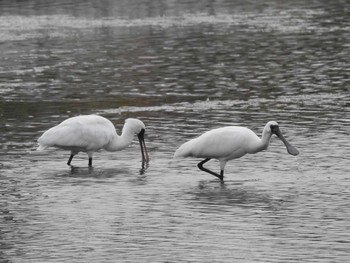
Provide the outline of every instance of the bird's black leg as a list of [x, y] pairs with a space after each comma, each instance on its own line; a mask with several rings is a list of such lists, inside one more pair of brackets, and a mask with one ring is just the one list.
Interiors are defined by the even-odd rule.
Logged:
[[220, 178], [222, 182], [223, 180], [224, 174], [224, 170], [221, 170], [220, 173]]
[[67, 163], [67, 165], [71, 165], [71, 162], [74, 156], [75, 155], [71, 154], [69, 159]]
[[92, 158], [89, 158], [89, 164], [88, 164], [90, 168], [92, 165]]
[[197, 165], [199, 169], [213, 175], [217, 177], [222, 181], [223, 181], [223, 175], [224, 171], [222, 170], [221, 169], [220, 175], [208, 169], [203, 167], [203, 164], [209, 161], [211, 159], [209, 158], [206, 159], [198, 163], [198, 165]]

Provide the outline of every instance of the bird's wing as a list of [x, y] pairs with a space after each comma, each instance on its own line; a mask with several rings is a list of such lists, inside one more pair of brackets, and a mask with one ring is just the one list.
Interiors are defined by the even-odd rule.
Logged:
[[103, 148], [103, 147], [111, 142], [115, 133], [116, 133], [113, 124], [112, 127], [107, 126], [103, 123], [96, 123], [92, 125], [85, 124], [84, 127], [81, 132], [81, 143], [91, 150], [95, 150]]
[[113, 132], [115, 133], [114, 127], [107, 126], [102, 122], [91, 122], [81, 121], [67, 122], [65, 121], [60, 124], [52, 128], [47, 131], [38, 139], [38, 143], [42, 146], [46, 146], [67, 147], [76, 147], [81, 149], [90, 150], [96, 150], [102, 147], [107, 144], [111, 141]]
[[234, 129], [230, 127], [223, 127], [225, 128], [220, 128], [207, 133], [202, 138], [198, 138], [204, 146], [197, 149], [200, 154], [209, 156], [206, 158], [220, 158], [231, 155], [232, 153], [241, 151], [244, 143], [244, 135], [239, 131], [241, 130]]
[[241, 156], [243, 151], [245, 138], [244, 134], [240, 128], [241, 127], [225, 127], [216, 129], [209, 131], [194, 139], [182, 145], [175, 154], [175, 156], [180, 156], [185, 157], [189, 156], [203, 158], [218, 158], [216, 159], [224, 158], [230, 156], [234, 153]]
[[56, 146], [58, 147], [81, 146], [82, 143], [81, 138], [82, 137], [80, 129], [79, 130], [76, 126], [70, 125], [64, 125], [62, 122], [61, 124], [51, 128], [45, 132], [44, 133], [38, 140], [39, 145], [44, 146]]

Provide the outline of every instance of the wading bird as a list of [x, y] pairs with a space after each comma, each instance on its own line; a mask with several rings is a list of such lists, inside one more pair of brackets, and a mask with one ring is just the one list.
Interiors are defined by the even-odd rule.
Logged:
[[93, 152], [103, 149], [111, 152], [121, 150], [130, 145], [135, 134], [137, 134], [141, 148], [142, 160], [142, 167], [149, 162], [149, 158], [144, 139], [145, 130], [145, 126], [143, 122], [137, 119], [132, 118], [126, 119], [121, 135], [118, 135], [112, 122], [105, 118], [97, 115], [83, 115], [66, 119], [58, 125], [47, 130], [38, 140], [39, 147], [36, 149], [39, 151], [44, 150], [49, 147], [55, 147], [71, 151], [71, 154], [67, 164], [70, 165], [74, 155], [80, 152], [86, 152], [89, 158], [89, 166], [92, 166], [92, 160]]
[[[288, 142], [283, 136], [279, 128], [278, 123], [274, 121], [270, 121], [265, 126], [263, 130], [262, 137], [260, 138], [252, 131], [248, 128], [236, 126], [229, 126], [211, 130], [205, 133], [200, 136], [189, 141], [180, 146], [175, 152], [174, 157], [190, 157], [205, 158], [204, 160], [198, 163], [198, 168], [217, 177], [223, 182], [224, 171], [227, 161], [241, 157], [247, 154], [254, 154], [263, 150], [267, 149], [271, 138], [272, 134], [276, 134], [282, 141], [285, 145], [289, 154], [294, 155], [298, 155], [299, 151]], [[219, 174], [212, 171], [202, 166], [212, 158], [219, 160], [221, 169]]]

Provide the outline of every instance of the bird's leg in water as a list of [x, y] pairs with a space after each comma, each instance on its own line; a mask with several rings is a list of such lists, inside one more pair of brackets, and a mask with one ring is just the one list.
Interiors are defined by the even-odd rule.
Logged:
[[92, 158], [90, 156], [89, 161], [89, 163], [88, 164], [90, 168], [92, 165]]
[[208, 169], [203, 167], [203, 164], [209, 161], [211, 159], [209, 158], [206, 159], [198, 163], [198, 165], [197, 165], [199, 169], [213, 175], [217, 177], [222, 181], [223, 181], [223, 176], [224, 172], [225, 171], [221, 170], [220, 175]]
[[71, 165], [71, 162], [74, 156], [75, 155], [71, 154], [69, 159], [67, 163], [67, 165]]

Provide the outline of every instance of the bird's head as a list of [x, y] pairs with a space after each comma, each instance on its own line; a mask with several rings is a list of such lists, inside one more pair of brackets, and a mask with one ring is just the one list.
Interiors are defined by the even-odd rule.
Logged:
[[141, 131], [146, 129], [145, 125], [141, 120], [134, 118], [129, 118], [125, 120], [125, 124], [133, 133], [138, 135]]
[[266, 128], [274, 134], [275, 134], [276, 128], [277, 130], [279, 126], [277, 122], [275, 121], [270, 121], [266, 124], [265, 128]]
[[128, 118], [125, 122], [125, 126], [123, 127], [128, 127], [132, 132], [138, 136], [139, 141], [141, 149], [142, 159], [142, 164], [147, 163], [149, 162], [149, 158], [147, 150], [145, 143], [144, 136], [145, 138], [145, 132], [146, 128], [144, 123], [140, 120], [135, 118]]
[[287, 149], [288, 153], [295, 156], [299, 154], [299, 151], [286, 140], [282, 134], [279, 127], [278, 123], [274, 121], [270, 121], [266, 124], [265, 128], [267, 129], [273, 134], [277, 135], [282, 141], [285, 145]]

